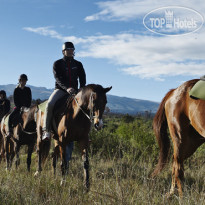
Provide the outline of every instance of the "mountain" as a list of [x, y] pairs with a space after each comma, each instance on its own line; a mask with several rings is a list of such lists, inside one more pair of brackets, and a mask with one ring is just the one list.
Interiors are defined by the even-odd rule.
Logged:
[[[43, 100], [48, 99], [50, 95], [53, 91], [53, 89], [48, 89], [44, 87], [37, 87], [29, 85], [27, 86], [30, 87], [32, 92], [32, 98], [35, 99], [39, 99]], [[9, 85], [0, 85], [0, 90], [5, 90], [7, 94], [7, 96], [13, 95], [13, 92], [15, 88], [18, 85], [11, 84], [7, 84]]]
[[111, 95], [107, 95], [108, 104], [107, 105], [111, 111], [111, 112], [118, 113], [122, 113], [135, 114], [148, 111], [149, 112], [154, 113], [157, 111], [159, 104], [159, 103], [151, 101], [145, 100], [136, 99], [124, 97], [115, 96]]
[[[107, 102], [107, 107], [109, 107], [110, 111], [114, 113], [118, 113], [127, 114], [125, 113], [131, 114], [135, 114], [139, 113], [148, 112], [154, 113], [158, 110], [159, 103], [151, 101], [145, 100], [135, 99], [126, 97], [122, 97], [111, 95], [108, 94], [107, 96], [108, 104]], [[53, 91], [53, 89], [48, 89], [44, 87], [37, 87], [29, 85], [27, 85], [31, 88], [32, 94], [32, 98], [35, 99], [39, 99], [43, 100], [48, 99], [50, 95]], [[7, 84], [9, 85], [0, 85], [0, 90], [5, 90], [7, 94], [7, 96], [13, 95], [13, 92], [16, 86], [17, 85], [11, 84]]]

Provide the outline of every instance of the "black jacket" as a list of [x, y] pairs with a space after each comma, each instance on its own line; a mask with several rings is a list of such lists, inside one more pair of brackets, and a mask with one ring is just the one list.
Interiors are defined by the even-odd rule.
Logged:
[[86, 83], [86, 76], [82, 63], [72, 58], [73, 59], [69, 59], [65, 57], [63, 58], [58, 60], [54, 62], [53, 69], [54, 76], [56, 81], [55, 86], [56, 89], [60, 89], [65, 91], [69, 88], [71, 87], [75, 89], [76, 90], [78, 90], [78, 80], [79, 78], [80, 86], [80, 87], [84, 87]]
[[0, 116], [2, 116], [2, 117], [7, 113], [9, 112], [10, 108], [10, 101], [7, 99], [3, 99], [5, 100], [0, 100]]
[[22, 106], [29, 107], [31, 106], [32, 97], [30, 88], [28, 87], [24, 87], [22, 90], [20, 87], [16, 87], [14, 91], [14, 96], [13, 94], [14, 102], [14, 103], [17, 108], [21, 108]]

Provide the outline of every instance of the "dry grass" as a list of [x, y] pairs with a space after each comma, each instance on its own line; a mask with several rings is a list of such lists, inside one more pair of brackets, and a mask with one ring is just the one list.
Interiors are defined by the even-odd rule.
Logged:
[[[204, 204], [205, 198], [205, 166], [202, 162], [205, 160], [196, 160], [193, 157], [185, 166], [186, 171], [185, 176], [184, 197], [180, 201], [177, 194], [170, 199], [166, 199], [166, 193], [169, 190], [171, 182], [171, 169], [167, 168], [160, 176], [153, 180], [148, 177], [153, 170], [154, 166], [151, 158], [142, 157], [136, 160], [131, 157], [117, 158], [102, 159], [97, 155], [90, 157], [90, 165], [91, 187], [90, 191], [87, 193], [83, 186], [82, 165], [79, 154], [74, 154], [73, 159], [70, 164], [69, 174], [66, 179], [66, 183], [62, 186], [60, 184], [61, 180], [60, 167], [59, 163], [56, 176], [54, 177], [52, 172], [50, 159], [47, 163], [41, 175], [37, 178], [34, 177], [34, 173], [36, 169], [36, 156], [33, 157], [31, 172], [29, 174], [26, 170], [26, 156], [21, 155], [21, 164], [17, 171], [14, 166], [10, 172], [6, 171], [4, 161], [0, 166], [0, 204], [26, 204], [37, 205], [44, 204], [54, 205], [66, 204], [81, 205], [116, 204], [118, 205], [135, 204]], [[196, 163], [190, 167], [190, 162], [192, 165], [192, 161]]]

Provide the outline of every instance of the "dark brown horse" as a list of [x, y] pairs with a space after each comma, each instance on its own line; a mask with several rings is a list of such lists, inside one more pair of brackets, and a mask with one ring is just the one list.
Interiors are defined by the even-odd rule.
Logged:
[[29, 108], [27, 108], [22, 111], [21, 118], [19, 122], [14, 126], [13, 131], [13, 136], [10, 138], [7, 137], [8, 133], [8, 127], [6, 123], [4, 123], [5, 118], [2, 121], [2, 126], [1, 130], [4, 140], [4, 146], [7, 165], [7, 169], [10, 169], [12, 164], [12, 160], [16, 154], [16, 166], [17, 168], [20, 163], [19, 154], [20, 147], [23, 145], [27, 145], [28, 147], [27, 162], [27, 170], [30, 171], [31, 159], [31, 157], [33, 150], [37, 137], [36, 127], [35, 116], [38, 110], [38, 107], [39, 106], [35, 105], [28, 109]]
[[[88, 189], [89, 187], [89, 166], [88, 153], [89, 137], [88, 135], [91, 128], [91, 123], [93, 119], [94, 125], [96, 129], [100, 129], [103, 125], [102, 121], [102, 117], [107, 101], [106, 97], [106, 93], [111, 90], [112, 87], [104, 88], [100, 85], [91, 84], [82, 88], [68, 105], [64, 104], [64, 114], [58, 119], [56, 123], [56, 127], [54, 133], [55, 144], [53, 160], [54, 171], [55, 170], [57, 154], [60, 148], [61, 164], [61, 169], [63, 177], [67, 174], [68, 164], [66, 160], [66, 147], [70, 142], [75, 141], [79, 141], [82, 157], [83, 163], [85, 184]], [[39, 111], [37, 117], [37, 130], [38, 136], [37, 140], [38, 162], [38, 171], [35, 173], [37, 174], [42, 171], [41, 160], [47, 156], [49, 149], [48, 145], [46, 150], [45, 142], [41, 140], [42, 135], [43, 113]]]
[[191, 156], [196, 150], [199, 146], [205, 142], [205, 101], [198, 99], [194, 99], [189, 96], [189, 91], [195, 84], [199, 80], [192, 80], [186, 82], [180, 86], [176, 89], [170, 90], [166, 95], [162, 101], [156, 114], [154, 118], [153, 124], [153, 128], [159, 145], [160, 151], [159, 160], [157, 165], [152, 175], [154, 176], [158, 174], [164, 167], [168, 159], [169, 155], [170, 143], [169, 138], [167, 132], [167, 128], [169, 128], [170, 134], [173, 144], [174, 151], [173, 155], [172, 174], [172, 184], [169, 195], [173, 194], [177, 185], [178, 191], [180, 196], [182, 196], [182, 181], [184, 177], [184, 171], [183, 164], [184, 160]]

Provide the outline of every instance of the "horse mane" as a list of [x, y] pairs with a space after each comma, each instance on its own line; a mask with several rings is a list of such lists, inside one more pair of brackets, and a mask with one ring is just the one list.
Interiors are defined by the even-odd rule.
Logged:
[[193, 87], [200, 79], [192, 79], [194, 80], [187, 81], [186, 84], [186, 89], [189, 89]]
[[36, 109], [37, 107], [37, 105], [32, 105], [29, 109], [28, 114], [26, 118], [27, 118], [27, 122], [29, 122], [33, 120], [34, 118], [35, 107]]
[[94, 92], [99, 93], [104, 93], [104, 89], [101, 85], [97, 84], [88, 84], [87, 86], [83, 87], [79, 90], [80, 91], [78, 92], [83, 91], [83, 93], [91, 90]]

